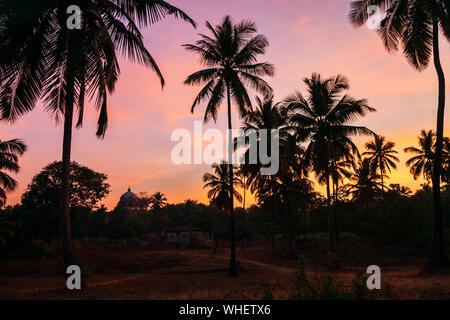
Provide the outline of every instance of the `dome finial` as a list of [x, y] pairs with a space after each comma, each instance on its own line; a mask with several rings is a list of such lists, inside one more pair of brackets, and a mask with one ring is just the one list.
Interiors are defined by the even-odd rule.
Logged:
[[129, 185], [128, 190], [128, 192], [131, 192], [131, 189]]

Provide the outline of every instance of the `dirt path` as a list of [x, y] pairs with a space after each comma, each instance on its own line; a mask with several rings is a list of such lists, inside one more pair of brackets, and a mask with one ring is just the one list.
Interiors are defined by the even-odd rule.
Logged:
[[[237, 258], [238, 261], [246, 263], [251, 264], [267, 269], [281, 273], [290, 274], [294, 273], [294, 268], [277, 266], [270, 264], [265, 263], [250, 259], [244, 258]], [[189, 252], [184, 252], [180, 251], [179, 254], [187, 256], [193, 256], [206, 258], [211, 257], [216, 258], [222, 260], [228, 260], [229, 258], [228, 256], [224, 256], [219, 254], [211, 255], [213, 254], [201, 254]]]

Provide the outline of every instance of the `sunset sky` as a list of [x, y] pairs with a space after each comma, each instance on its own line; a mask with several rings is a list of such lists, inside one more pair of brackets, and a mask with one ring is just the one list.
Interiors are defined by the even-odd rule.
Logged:
[[[97, 171], [107, 173], [112, 192], [103, 203], [111, 210], [130, 185], [134, 193], [162, 191], [170, 202], [181, 202], [188, 198], [207, 203], [206, 192], [202, 188], [202, 175], [209, 170], [209, 165], [176, 165], [171, 162], [171, 149], [176, 143], [170, 140], [171, 132], [178, 128], [193, 129], [193, 121], [202, 119], [205, 106], [199, 106], [194, 115], [188, 111], [200, 87], [189, 87], [182, 85], [185, 77], [200, 68], [197, 57], [183, 49], [180, 45], [195, 42], [198, 32], [206, 33], [205, 19], [216, 25], [228, 13], [237, 21], [245, 18], [256, 22], [259, 31], [268, 37], [270, 45], [266, 55], [259, 60], [272, 62], [276, 68], [276, 76], [268, 80], [275, 92], [275, 101], [281, 100], [295, 88], [305, 92], [302, 79], [315, 71], [327, 77], [340, 73], [348, 77], [351, 87], [349, 94], [357, 99], [366, 98], [378, 112], [370, 114], [359, 123], [395, 142], [401, 162], [397, 171], [392, 172], [390, 182], [403, 184], [416, 189], [423, 181], [414, 181], [404, 163], [408, 156], [401, 150], [407, 146], [416, 144], [420, 129], [435, 129], [437, 101], [437, 78], [433, 65], [421, 74], [410, 67], [401, 54], [391, 55], [385, 51], [376, 32], [365, 27], [355, 30], [348, 21], [349, 1], [329, 0], [227, 0], [170, 0], [169, 2], [186, 11], [198, 24], [197, 31], [183, 21], [168, 18], [144, 30], [145, 43], [162, 70], [167, 85], [162, 91], [159, 82], [152, 70], [122, 60], [120, 78], [115, 92], [109, 99], [109, 127], [104, 141], [95, 137], [97, 114], [90, 104], [82, 129], [73, 131], [72, 159]], [[21, 172], [15, 176], [19, 183], [17, 190], [8, 196], [7, 204], [17, 203], [28, 183], [47, 163], [61, 159], [62, 141], [62, 126], [55, 124], [39, 103], [36, 109], [13, 124], [3, 123], [0, 130], [2, 140], [22, 138], [30, 148], [20, 160]], [[441, 40], [441, 59], [447, 78], [447, 108], [450, 97], [450, 45]], [[223, 108], [216, 125], [212, 122], [205, 126], [226, 129], [226, 115]], [[445, 134], [450, 135], [449, 125], [450, 118], [447, 109]], [[354, 138], [361, 147], [368, 138]], [[239, 127], [239, 119], [235, 114], [234, 127]]]

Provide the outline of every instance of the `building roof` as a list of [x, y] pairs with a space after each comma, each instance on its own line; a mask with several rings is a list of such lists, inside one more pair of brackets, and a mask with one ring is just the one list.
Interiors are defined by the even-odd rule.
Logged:
[[138, 200], [138, 197], [132, 192], [130, 187], [129, 187], [127, 192], [126, 192], [120, 197], [120, 201], [129, 200]]

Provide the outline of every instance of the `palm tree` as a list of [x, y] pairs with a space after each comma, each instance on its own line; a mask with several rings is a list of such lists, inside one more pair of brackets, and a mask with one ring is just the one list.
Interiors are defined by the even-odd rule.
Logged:
[[438, 79], [438, 100], [436, 134], [436, 146], [432, 176], [433, 188], [433, 205], [434, 209], [433, 240], [427, 267], [438, 267], [448, 263], [444, 251], [442, 225], [442, 208], [440, 192], [440, 185], [442, 166], [443, 135], [445, 106], [445, 78], [440, 59], [439, 50], [439, 30], [440, 28], [445, 39], [450, 42], [450, 2], [446, 0], [365, 0], [362, 1], [352, 1], [351, 6], [350, 19], [355, 26], [360, 27], [368, 20], [367, 10], [370, 5], [380, 5], [386, 10], [386, 16], [382, 20], [378, 32], [388, 52], [396, 52], [401, 42], [406, 59], [417, 71], [422, 71], [428, 66], [432, 56]]
[[403, 186], [402, 186], [399, 184], [390, 184], [389, 187], [389, 192], [394, 195], [394, 199], [403, 198], [407, 198], [411, 196], [412, 192], [412, 191], [409, 187]]
[[[285, 157], [288, 151], [289, 155], [298, 154], [294, 152], [298, 149], [295, 139], [289, 146], [285, 145], [288, 143], [289, 129], [286, 119], [286, 111], [280, 103], [273, 103], [273, 95], [270, 95], [262, 99], [260, 97], [256, 97], [255, 99], [257, 103], [253, 109], [247, 112], [243, 118], [244, 122], [241, 128], [245, 133], [251, 130], [256, 133], [256, 148], [258, 148], [260, 144], [261, 138], [258, 133], [265, 129], [269, 133], [273, 130], [278, 130], [281, 148], [284, 146], [285, 152], [280, 152], [280, 160], [294, 161], [295, 157], [291, 158]], [[246, 173], [247, 177], [246, 182], [251, 191], [254, 192], [258, 189], [258, 184], [266, 179], [270, 179], [270, 176], [261, 175], [261, 163], [254, 164], [250, 164], [250, 155], [249, 153], [252, 147], [249, 141], [245, 141], [246, 145], [248, 148], [244, 154], [245, 160], [246, 160], [242, 170]], [[269, 144], [267, 150], [273, 150]]]
[[406, 165], [410, 167], [410, 171], [416, 181], [421, 175], [428, 183], [431, 178], [433, 169], [434, 155], [435, 139], [432, 130], [426, 131], [421, 129], [421, 134], [418, 138], [419, 142], [419, 148], [411, 146], [410, 147], [404, 148], [404, 152], [416, 154], [408, 160], [407, 159]]
[[334, 253], [334, 246], [333, 217], [331, 207], [330, 182], [332, 160], [336, 158], [336, 150], [343, 149], [353, 150], [357, 149], [349, 136], [355, 134], [369, 135], [374, 133], [366, 127], [349, 125], [353, 120], [365, 116], [367, 112], [372, 112], [376, 110], [369, 107], [366, 100], [356, 100], [346, 94], [341, 97], [338, 96], [345, 90], [349, 89], [348, 79], [341, 75], [323, 80], [319, 74], [313, 73], [311, 77], [304, 79], [309, 95], [307, 99], [298, 91], [287, 97], [284, 101], [284, 106], [290, 111], [290, 121], [300, 142], [309, 142], [304, 157], [304, 163], [305, 167], [314, 171], [320, 182], [325, 182], [327, 191], [329, 232], [330, 242], [330, 251]]
[[[214, 174], [209, 173], [205, 173], [203, 177], [203, 181], [205, 184], [203, 188], [210, 188], [207, 195], [211, 202], [217, 206], [219, 210], [223, 211], [229, 207], [230, 203], [230, 196], [229, 189], [230, 191], [229, 175], [229, 166], [224, 163], [211, 165], [214, 170]], [[241, 202], [242, 198], [240, 194], [235, 190], [233, 189], [234, 196], [237, 201]], [[241, 185], [241, 180], [235, 175], [233, 184], [239, 186]]]
[[236, 173], [236, 175], [242, 186], [243, 190], [243, 197], [242, 202], [243, 208], [243, 212], [245, 215], [246, 205], [246, 190], [248, 187], [248, 178], [249, 174], [246, 169], [244, 165], [241, 165]]
[[[216, 122], [220, 106], [225, 98], [227, 102], [228, 130], [232, 130], [231, 113], [231, 107], [232, 101], [237, 105], [241, 116], [245, 115], [247, 110], [251, 108], [251, 102], [246, 89], [246, 85], [265, 95], [269, 94], [272, 90], [268, 83], [261, 78], [261, 76], [272, 76], [275, 68], [267, 62], [257, 63], [257, 56], [265, 53], [268, 42], [265, 36], [261, 34], [256, 34], [257, 30], [255, 24], [249, 21], [243, 21], [235, 25], [230, 16], [225, 16], [221, 24], [214, 27], [207, 21], [206, 28], [211, 32], [211, 36], [200, 34], [201, 39], [194, 44], [188, 44], [184, 45], [187, 50], [199, 54], [201, 63], [208, 67], [192, 74], [185, 80], [185, 85], [194, 85], [205, 84], [193, 102], [190, 112], [193, 112], [196, 106], [204, 101], [208, 101], [203, 121], [207, 122], [212, 118]], [[229, 166], [230, 194], [230, 261], [229, 276], [237, 276], [235, 249], [233, 199], [233, 166], [230, 160]], [[233, 159], [231, 146], [228, 150], [229, 159]], [[229, 147], [233, 143], [229, 141]]]
[[7, 197], [6, 193], [15, 189], [17, 185], [17, 181], [15, 180], [4, 171], [7, 171], [17, 173], [20, 168], [18, 164], [18, 156], [20, 156], [25, 152], [27, 148], [25, 144], [19, 139], [15, 139], [11, 140], [5, 141], [0, 141], [0, 208], [4, 206]]
[[379, 181], [380, 177], [373, 168], [369, 159], [366, 158], [361, 160], [355, 165], [354, 170], [350, 179], [351, 182], [345, 186], [348, 192], [352, 197], [352, 199], [361, 203], [365, 208], [367, 214], [369, 201], [374, 199], [377, 195], [379, 191]]
[[155, 192], [150, 198], [151, 205], [152, 211], [157, 212], [161, 209], [167, 205], [167, 199], [164, 194], [158, 191], [159, 192]]
[[155, 71], [164, 86], [164, 79], [155, 61], [143, 44], [143, 37], [139, 28], [156, 22], [170, 14], [189, 22], [195, 26], [195, 22], [182, 11], [162, 0], [117, 0], [101, 1], [89, 0], [77, 2], [82, 14], [81, 29], [70, 29], [67, 25], [67, 8], [74, 3], [70, 0], [52, 1], [28, 0], [3, 0], [0, 12], [0, 50], [2, 54], [0, 61], [0, 118], [11, 122], [34, 108], [39, 100], [45, 101], [45, 107], [57, 120], [63, 117], [64, 125], [63, 148], [62, 152], [63, 170], [60, 208], [62, 217], [63, 233], [64, 265], [72, 265], [73, 259], [69, 210], [69, 178], [74, 105], [77, 106], [78, 113], [77, 128], [82, 126], [85, 96], [91, 99], [95, 97], [95, 105], [99, 112], [97, 136], [104, 137], [107, 126], [107, 94], [113, 92], [120, 72], [117, 54], [122, 53], [131, 60], [151, 68]]
[[365, 144], [367, 151], [362, 154], [364, 156], [368, 156], [370, 162], [374, 169], [375, 170], [380, 170], [382, 192], [384, 195], [384, 178], [386, 171], [391, 172], [391, 169], [397, 169], [395, 162], [399, 162], [399, 160], [394, 154], [399, 153], [393, 149], [395, 147], [395, 143], [390, 141], [386, 141], [385, 137], [377, 135], [374, 135], [374, 140]]

